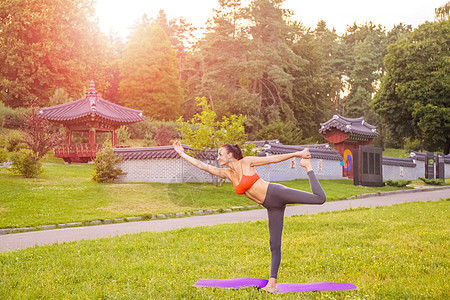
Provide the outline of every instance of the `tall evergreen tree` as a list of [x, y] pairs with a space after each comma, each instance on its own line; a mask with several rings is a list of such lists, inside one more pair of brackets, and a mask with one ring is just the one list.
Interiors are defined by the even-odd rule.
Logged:
[[215, 12], [215, 16], [209, 21], [207, 31], [204, 37], [197, 46], [198, 51], [190, 57], [190, 62], [186, 71], [192, 76], [187, 77], [188, 97], [189, 102], [199, 96], [205, 96], [215, 112], [220, 116], [245, 112], [250, 114], [254, 107], [255, 97], [248, 91], [249, 81], [247, 77], [247, 67], [249, 43], [242, 26], [242, 13], [241, 0], [219, 0], [220, 7]]
[[123, 103], [129, 107], [143, 110], [148, 117], [160, 120], [174, 120], [180, 116], [180, 106], [183, 99], [183, 91], [181, 87], [177, 65], [176, 51], [172, 48], [165, 32], [159, 25], [148, 25], [142, 24], [137, 27], [132, 34], [124, 52], [120, 67], [121, 77], [123, 78], [120, 83], [119, 88]]

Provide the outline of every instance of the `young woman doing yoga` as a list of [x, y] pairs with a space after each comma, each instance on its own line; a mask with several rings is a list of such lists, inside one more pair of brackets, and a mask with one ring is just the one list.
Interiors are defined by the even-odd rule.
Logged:
[[[303, 151], [266, 157], [252, 157], [254, 156], [243, 157], [241, 150], [238, 145], [224, 145], [219, 149], [217, 160], [221, 166], [226, 166], [229, 168], [218, 168], [204, 163], [186, 154], [179, 141], [175, 141], [173, 145], [175, 151], [183, 158], [198, 168], [221, 178], [230, 180], [233, 184], [237, 194], [243, 194], [248, 198], [265, 207], [268, 213], [268, 223], [270, 239], [271, 261], [271, 272], [268, 284], [263, 289], [271, 292], [275, 291], [277, 275], [281, 259], [281, 243], [284, 214], [285, 208], [287, 204], [323, 204], [326, 200], [326, 196], [312, 169], [310, 160], [311, 156], [309, 151], [306, 147]], [[256, 172], [255, 167], [284, 161], [296, 157], [302, 158], [300, 165], [305, 168], [310, 182], [312, 193], [302, 191], [289, 188], [279, 184], [267, 182], [260, 178]]]

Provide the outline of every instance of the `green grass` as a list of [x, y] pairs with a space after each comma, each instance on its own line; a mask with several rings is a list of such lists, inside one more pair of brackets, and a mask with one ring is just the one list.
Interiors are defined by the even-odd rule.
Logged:
[[386, 148], [383, 152], [383, 156], [392, 157], [405, 158], [409, 156], [410, 152], [410, 151], [402, 149]]
[[125, 235], [120, 237], [75, 242], [33, 248], [0, 254], [0, 299], [247, 299], [448, 299], [450, 295], [449, 273], [450, 239], [450, 202], [443, 201], [409, 203], [385, 207], [356, 209], [344, 211], [286, 218], [283, 239], [283, 256], [279, 274], [279, 282], [351, 282], [360, 289], [353, 291], [317, 292], [289, 294], [274, 296], [254, 288], [231, 290], [192, 287], [193, 283], [202, 278], [236, 278], [240, 277], [265, 278], [269, 275], [270, 255], [266, 221], [251, 222], [184, 229], [160, 233], [145, 233]]
[[[32, 226], [121, 218], [133, 216], [146, 216], [164, 213], [191, 212], [201, 209], [225, 209], [235, 206], [248, 206], [256, 204], [245, 197], [235, 194], [231, 183], [226, 183], [220, 187], [215, 187], [210, 183], [191, 183], [175, 184], [153, 183], [125, 183], [99, 184], [91, 180], [94, 168], [93, 164], [78, 164], [64, 165], [61, 159], [50, 158], [44, 165], [44, 171], [37, 180], [33, 179], [26, 179], [13, 174], [4, 168], [0, 169], [0, 228], [20, 228]], [[343, 199], [360, 194], [396, 190], [400, 188], [392, 187], [370, 187], [354, 186], [352, 180], [320, 180], [329, 201]], [[289, 187], [310, 191], [309, 183], [307, 179], [280, 182]]]

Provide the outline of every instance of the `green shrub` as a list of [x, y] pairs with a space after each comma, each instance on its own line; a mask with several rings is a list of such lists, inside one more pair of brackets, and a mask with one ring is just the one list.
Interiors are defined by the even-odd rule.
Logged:
[[[117, 138], [117, 145], [126, 145], [130, 139], [131, 134], [129, 133], [128, 126], [122, 126], [116, 130]], [[97, 139], [96, 140], [97, 142], [102, 144], [106, 147], [111, 147], [112, 143], [112, 134], [108, 132], [104, 134], [102, 139], [99, 134]]]
[[163, 144], [167, 145], [167, 140], [166, 136], [170, 134], [172, 140], [180, 137], [177, 130], [177, 126], [176, 122], [170, 121], [163, 121], [145, 120], [145, 121], [132, 124], [128, 126], [130, 137], [132, 139], [140, 139], [153, 140], [148, 143], [159, 145]]
[[8, 161], [8, 151], [4, 148], [0, 148], [0, 164], [1, 164]]
[[265, 140], [278, 139], [281, 143], [295, 145], [302, 144], [303, 140], [303, 133], [301, 129], [292, 122], [276, 121], [269, 124], [258, 130], [256, 137], [259, 140]]
[[114, 168], [115, 165], [122, 160], [120, 157], [116, 157], [112, 148], [108, 147], [101, 152], [97, 153], [97, 157], [94, 161], [95, 165], [94, 171], [93, 180], [100, 183], [109, 183], [113, 182], [118, 176], [126, 174], [119, 168]]
[[16, 152], [23, 148], [27, 146], [22, 142], [23, 138], [22, 133], [19, 131], [10, 131], [8, 135], [5, 139], [4, 141], [4, 145], [6, 148], [8, 152]]
[[33, 153], [30, 149], [21, 149], [17, 152], [12, 152], [10, 157], [12, 162], [13, 162], [11, 167], [9, 170], [14, 173], [25, 177], [30, 178], [34, 177], [42, 172], [42, 164], [39, 160], [36, 164], [36, 162], [32, 157]]
[[412, 180], [387, 180], [385, 181], [386, 185], [396, 187], [404, 187], [412, 182], [410, 181]]
[[427, 179], [423, 177], [420, 177], [418, 178], [427, 184], [432, 185], [442, 185], [443, 183], [443, 181], [439, 179]]
[[25, 119], [23, 115], [24, 109], [16, 109], [6, 106], [2, 103], [0, 101], [0, 127], [2, 127], [10, 129], [19, 129], [25, 123]]

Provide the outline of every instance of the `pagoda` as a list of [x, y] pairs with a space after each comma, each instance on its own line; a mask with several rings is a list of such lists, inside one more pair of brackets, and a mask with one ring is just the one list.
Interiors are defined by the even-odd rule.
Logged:
[[334, 149], [340, 152], [341, 156], [344, 158], [343, 165], [343, 177], [353, 178], [353, 150], [365, 145], [370, 144], [378, 134], [375, 126], [372, 125], [365, 122], [364, 117], [356, 118], [346, 118], [339, 115], [334, 115], [331, 119], [324, 123], [320, 123], [321, 127], [319, 131], [327, 141], [334, 144]]
[[[77, 162], [88, 162], [94, 159], [97, 153], [103, 150], [103, 145], [96, 143], [96, 133], [101, 132], [111, 132], [112, 148], [117, 147], [117, 134], [116, 130], [122, 126], [145, 120], [142, 111], [121, 106], [110, 102], [99, 97], [95, 89], [94, 81], [91, 81], [89, 91], [84, 98], [79, 99], [72, 102], [50, 107], [41, 108], [40, 113], [41, 117], [53, 122], [63, 124], [67, 130], [66, 143], [54, 149], [54, 155], [59, 158], [63, 158], [66, 163]], [[73, 132], [89, 132], [89, 144], [72, 144], [71, 140]]]

